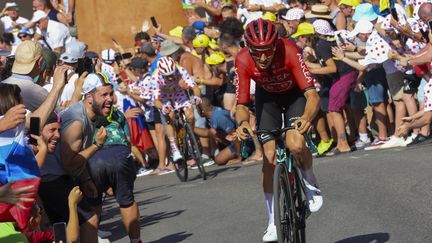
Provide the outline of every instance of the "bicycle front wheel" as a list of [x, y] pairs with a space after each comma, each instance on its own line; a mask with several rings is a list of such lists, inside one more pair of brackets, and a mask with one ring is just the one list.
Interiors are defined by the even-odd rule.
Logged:
[[185, 142], [187, 149], [188, 154], [192, 156], [192, 157], [195, 161], [200, 173], [203, 180], [206, 180], [206, 174], [202, 161], [201, 147], [199, 142], [194, 133], [192, 128], [189, 124], [185, 124]]
[[295, 243], [299, 242], [299, 237], [297, 228], [296, 211], [294, 200], [294, 196], [289, 178], [288, 170], [284, 164], [277, 164], [274, 171], [273, 180], [274, 209], [274, 221], [276, 226], [278, 238], [278, 242], [281, 243], [289, 242]]
[[[184, 158], [185, 159], [172, 163], [174, 164], [174, 168], [177, 176], [181, 182], [186, 182], [188, 178], [188, 169], [186, 161], [186, 157], [185, 157], [187, 153], [186, 150], [187, 150], [187, 146], [183, 143], [185, 142], [179, 142], [179, 148]], [[180, 128], [178, 132], [177, 133], [179, 137], [179, 135], [184, 136], [184, 128]], [[179, 139], [182, 140], [182, 138]]]

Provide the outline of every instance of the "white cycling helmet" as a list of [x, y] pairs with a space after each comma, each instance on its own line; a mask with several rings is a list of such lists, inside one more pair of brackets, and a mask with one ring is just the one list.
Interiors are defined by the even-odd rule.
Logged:
[[166, 76], [168, 76], [174, 74], [176, 71], [176, 64], [175, 60], [170, 57], [161, 57], [158, 61], [157, 67], [161, 75]]

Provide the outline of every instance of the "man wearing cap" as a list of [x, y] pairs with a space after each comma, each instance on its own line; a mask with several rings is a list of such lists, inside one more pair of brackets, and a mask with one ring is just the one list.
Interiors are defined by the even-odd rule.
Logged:
[[3, 9], [0, 20], [3, 24], [5, 29], [5, 32], [9, 33], [13, 33], [15, 38], [15, 41], [13, 45], [16, 46], [21, 42], [18, 37], [18, 33], [23, 24], [24, 24], [30, 21], [29, 20], [25, 18], [18, 15], [18, 9], [19, 11], [18, 5], [14, 2], [6, 2], [5, 8]]
[[48, 48], [60, 54], [65, 51], [65, 46], [75, 38], [71, 37], [68, 29], [65, 25], [56, 21], [50, 20], [45, 12], [41, 10], [38, 10], [33, 13], [33, 16], [30, 22], [34, 23], [40, 29], [42, 38], [42, 44]]
[[76, 40], [69, 42], [66, 46], [66, 51], [60, 55], [59, 60], [63, 62], [63, 66], [67, 67], [68, 69], [67, 73], [68, 81], [64, 89], [60, 98], [60, 103], [63, 107], [67, 107], [72, 99], [73, 94], [75, 89], [75, 81], [79, 78], [78, 73], [75, 72], [78, 67], [78, 59], [83, 58], [86, 47], [84, 43]]
[[34, 83], [41, 71], [43, 62], [42, 51], [42, 46], [31, 41], [23, 41], [17, 48], [15, 55], [15, 61], [12, 68], [12, 76], [2, 82], [19, 85], [24, 104], [28, 110], [34, 112], [34, 116], [39, 116], [41, 119], [41, 125], [45, 124], [46, 120], [54, 109], [59, 95], [64, 86], [64, 73], [67, 69], [63, 67], [59, 67], [54, 71], [53, 88], [49, 93], [40, 86]]
[[290, 8], [292, 9], [288, 10], [285, 16], [282, 16], [283, 22], [282, 20], [283, 25], [287, 32], [287, 36], [290, 36], [297, 31], [297, 28], [303, 18], [304, 21], [304, 12], [302, 9], [298, 8]]

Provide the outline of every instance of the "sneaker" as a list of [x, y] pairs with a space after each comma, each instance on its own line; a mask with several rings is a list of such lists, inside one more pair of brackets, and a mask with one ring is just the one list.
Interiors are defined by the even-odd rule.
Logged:
[[384, 144], [389, 140], [383, 140], [376, 138], [370, 145], [364, 148], [364, 150], [368, 151], [371, 150], [380, 149], [383, 144]]
[[327, 142], [323, 142], [325, 141], [321, 140], [317, 147], [317, 151], [318, 155], [321, 155], [328, 151], [331, 147], [333, 143], [333, 138], [332, 138]]
[[420, 136], [420, 135], [413, 133], [405, 140], [405, 144], [407, 147], [409, 143], [410, 145], [416, 138]]
[[305, 184], [305, 194], [307, 201], [308, 199], [308, 204], [310, 212], [315, 212], [319, 211], [323, 204], [323, 197], [322, 197], [320, 189], [315, 185], [310, 185], [307, 181], [303, 179], [303, 180]]
[[420, 144], [426, 141], [429, 141], [431, 139], [431, 135], [427, 136], [421, 135], [423, 134], [418, 134], [415, 138], [411, 143], [407, 144], [407, 146], [412, 146], [418, 144]]
[[137, 177], [145, 176], [151, 174], [154, 170], [150, 168], [146, 167], [142, 167], [144, 168], [140, 168], [137, 173]]
[[370, 145], [371, 141], [369, 137], [366, 141], [361, 141], [363, 140], [359, 139], [355, 142], [355, 146], [357, 150], [361, 150], [366, 148], [366, 147]]
[[108, 239], [100, 238], [102, 237], [98, 236], [98, 243], [110, 243], [110, 240]]
[[170, 174], [175, 172], [175, 170], [171, 170], [171, 169], [166, 168], [162, 170], [161, 170], [158, 175], [165, 175]]
[[203, 162], [203, 166], [206, 167], [210, 166], [214, 164], [215, 164], [214, 160], [213, 160], [207, 155], [203, 154], [201, 157], [201, 161]]
[[395, 136], [391, 136], [389, 140], [379, 148], [384, 149], [398, 147], [404, 147], [406, 146], [404, 138]]
[[183, 160], [183, 156], [181, 154], [178, 150], [174, 150], [172, 154], [173, 161], [176, 163], [177, 161], [182, 160]]
[[98, 236], [101, 238], [107, 238], [112, 235], [112, 233], [108, 231], [100, 230], [99, 228], [98, 232]]
[[277, 234], [277, 230], [275, 224], [269, 224], [267, 228], [264, 233], [263, 238], [262, 237], [263, 242], [276, 242], [278, 241]]

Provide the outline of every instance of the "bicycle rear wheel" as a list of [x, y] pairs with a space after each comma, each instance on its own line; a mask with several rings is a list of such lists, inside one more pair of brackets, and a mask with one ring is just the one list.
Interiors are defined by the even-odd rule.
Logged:
[[299, 237], [297, 227], [296, 210], [294, 202], [293, 193], [290, 181], [288, 176], [288, 172], [287, 167], [283, 164], [278, 163], [275, 168], [273, 179], [274, 210], [274, 219], [277, 231], [278, 239], [279, 243], [289, 242], [298, 243]]
[[[175, 171], [177, 176], [181, 182], [186, 182], [188, 178], [188, 169], [186, 161], [187, 149], [187, 147], [184, 142], [180, 143], [179, 141], [179, 148], [182, 154], [184, 159], [176, 162], [173, 162]], [[182, 134], [179, 132], [178, 131], [178, 136], [180, 135], [184, 137], [184, 134]], [[182, 129], [184, 129], [185, 128], [180, 128], [179, 131]]]
[[187, 149], [187, 153], [192, 156], [192, 157], [195, 161], [198, 168], [203, 179], [204, 180], [206, 180], [206, 173], [203, 164], [202, 165], [201, 147], [194, 133], [192, 128], [189, 124], [185, 124], [184, 129], [185, 127], [185, 140], [184, 144], [186, 145]]

